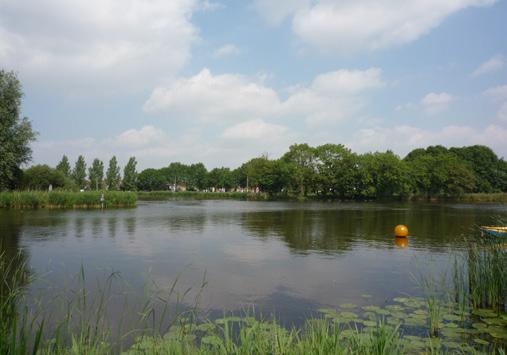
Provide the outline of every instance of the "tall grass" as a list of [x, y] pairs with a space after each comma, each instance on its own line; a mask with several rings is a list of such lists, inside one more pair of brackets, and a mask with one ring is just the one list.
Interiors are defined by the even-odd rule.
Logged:
[[[12, 192], [0, 192], [0, 208], [22, 209], [31, 208], [101, 208], [101, 191], [76, 192], [60, 191], [47, 192], [35, 191], [14, 191]], [[138, 195], [134, 192], [108, 191], [104, 193], [105, 201], [104, 208], [123, 207], [135, 207]]]
[[507, 255], [502, 246], [488, 241], [471, 243], [468, 248], [466, 259], [468, 274], [468, 289], [470, 299], [473, 307], [492, 308], [498, 311], [504, 310], [507, 296]]

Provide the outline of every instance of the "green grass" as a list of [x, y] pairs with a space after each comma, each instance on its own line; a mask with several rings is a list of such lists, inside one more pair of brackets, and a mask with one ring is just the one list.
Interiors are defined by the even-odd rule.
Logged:
[[208, 200], [223, 200], [227, 199], [238, 200], [268, 200], [269, 196], [263, 193], [259, 194], [236, 192], [208, 192], [186, 191], [182, 192], [160, 191], [153, 191], [149, 192], [138, 192], [138, 196], [139, 200], [152, 201], [174, 200], [183, 199]]
[[[64, 191], [43, 192], [39, 191], [14, 191], [12, 192], [0, 192], [0, 208], [22, 209], [39, 208], [101, 208], [100, 199], [101, 195], [101, 191], [72, 192]], [[122, 207], [135, 207], [138, 195], [134, 192], [104, 191], [105, 201], [105, 208]]]

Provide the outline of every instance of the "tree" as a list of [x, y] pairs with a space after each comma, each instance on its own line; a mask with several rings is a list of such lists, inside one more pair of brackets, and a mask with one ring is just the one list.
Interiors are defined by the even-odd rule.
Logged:
[[118, 165], [117, 158], [114, 156], [110, 159], [108, 169], [106, 173], [106, 185], [109, 190], [118, 190], [120, 186], [121, 177], [120, 176], [120, 168]]
[[64, 187], [66, 182], [66, 178], [64, 174], [59, 170], [51, 168], [47, 165], [35, 165], [25, 170], [23, 174], [22, 182], [22, 186], [24, 189], [37, 190], [47, 190], [51, 184], [52, 188]]
[[286, 163], [290, 165], [289, 169], [291, 172], [290, 178], [292, 190], [296, 191], [299, 195], [301, 197], [305, 196], [316, 189], [317, 174], [316, 173], [316, 163], [315, 148], [310, 147], [308, 144], [295, 144], [289, 147], [289, 152], [285, 153], [281, 159]]
[[80, 155], [77, 160], [75, 164], [75, 166], [72, 172], [72, 177], [74, 181], [78, 187], [80, 189], [84, 188], [86, 183], [86, 163], [84, 157]]
[[137, 163], [135, 157], [130, 157], [127, 164], [124, 169], [124, 173], [122, 186], [123, 190], [131, 191], [135, 191], [137, 187], [137, 177], [136, 167]]
[[70, 177], [71, 173], [71, 169], [69, 161], [67, 156], [65, 155], [64, 154], [61, 160], [56, 167], [56, 169], [63, 173], [65, 177]]
[[30, 161], [32, 152], [30, 143], [35, 140], [36, 134], [33, 130], [30, 122], [27, 117], [20, 118], [22, 91], [21, 84], [14, 73], [0, 70], [0, 191], [13, 188], [16, 184], [16, 180], [20, 175], [20, 166]]
[[168, 185], [167, 180], [163, 173], [159, 170], [155, 169], [144, 169], [138, 176], [137, 182], [137, 186], [138, 190], [145, 191], [156, 191], [167, 190]]
[[93, 160], [92, 165], [89, 169], [88, 171], [90, 183], [90, 188], [93, 189], [98, 190], [102, 188], [103, 181], [104, 175], [104, 166], [103, 162], [96, 158], [96, 159]]

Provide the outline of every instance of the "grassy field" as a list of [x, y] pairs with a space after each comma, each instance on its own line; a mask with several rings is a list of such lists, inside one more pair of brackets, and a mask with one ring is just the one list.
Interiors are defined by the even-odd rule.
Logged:
[[[14, 191], [12, 192], [0, 192], [0, 208], [22, 209], [37, 208], [101, 208], [101, 191], [76, 192], [60, 191], [47, 192], [35, 191]], [[135, 207], [137, 199], [137, 194], [133, 192], [104, 191], [104, 208]]]

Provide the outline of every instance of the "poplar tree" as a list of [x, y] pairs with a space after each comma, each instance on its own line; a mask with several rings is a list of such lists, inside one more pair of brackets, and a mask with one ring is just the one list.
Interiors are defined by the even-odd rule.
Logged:
[[71, 169], [69, 161], [67, 156], [65, 155], [64, 154], [61, 160], [56, 167], [57, 170], [63, 173], [66, 177], [70, 177], [71, 173]]
[[120, 183], [121, 179], [120, 174], [120, 168], [118, 165], [117, 158], [114, 156], [110, 159], [108, 169], [106, 173], [106, 185], [109, 190], [118, 190], [119, 188]]
[[90, 183], [90, 188], [93, 189], [98, 190], [102, 188], [104, 175], [104, 166], [103, 162], [96, 158], [92, 161], [92, 165], [88, 170], [89, 177]]
[[83, 188], [85, 187], [86, 179], [86, 163], [84, 158], [81, 154], [77, 160], [75, 164], [75, 166], [72, 172], [72, 177], [75, 182], [79, 188]]
[[130, 157], [128, 162], [124, 169], [124, 174], [122, 186], [123, 190], [131, 191], [135, 191], [137, 188], [137, 176], [136, 167], [137, 163], [135, 157]]

